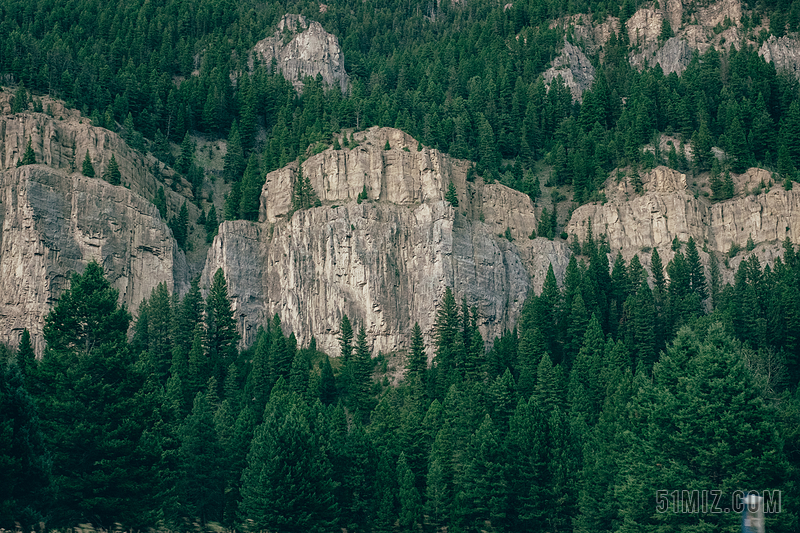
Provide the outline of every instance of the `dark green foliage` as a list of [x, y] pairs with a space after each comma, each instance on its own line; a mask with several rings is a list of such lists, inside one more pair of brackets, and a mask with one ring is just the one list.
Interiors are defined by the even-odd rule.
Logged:
[[153, 203], [157, 208], [162, 219], [167, 220], [167, 210], [166, 197], [165, 192], [162, 186], [160, 186], [156, 193]]
[[95, 177], [95, 170], [93, 166], [91, 158], [87, 149], [85, 157], [82, 164], [82, 174], [87, 177]]
[[239, 335], [228, 295], [227, 284], [223, 271], [220, 267], [215, 273], [206, 303], [206, 340], [213, 374], [219, 385], [223, 383], [225, 371], [231, 363], [235, 361], [237, 353], [237, 344], [239, 340]]
[[17, 167], [23, 166], [25, 165], [36, 164], [35, 154], [32, 147], [30, 138], [29, 137], [24, 154], [20, 161], [17, 163]]
[[240, 193], [241, 197], [239, 211], [239, 218], [246, 220], [257, 220], [259, 212], [259, 203], [263, 179], [260, 172], [260, 164], [257, 156], [254, 154], [250, 156], [242, 181]]
[[[160, 287], [142, 304], [130, 345], [125, 317], [117, 316], [117, 294], [100, 305], [95, 291], [60, 294], [42, 363], [17, 355], [22, 381], [10, 370], [0, 385], [0, 472], [16, 472], [31, 457], [25, 477], [0, 489], [1, 526], [71, 527], [90, 521], [98, 527], [193, 529], [213, 520], [228, 529], [283, 531], [632, 531], [739, 528], [735, 515], [656, 514], [652, 502], [657, 488], [780, 488], [790, 500], [797, 483], [797, 383], [800, 378], [800, 305], [796, 253], [791, 243], [769, 269], [745, 258], [732, 285], [724, 289], [713, 256], [707, 288], [695, 243], [677, 243], [667, 274], [655, 249], [648, 281], [637, 261], [618, 260], [609, 274], [607, 240], [588, 231], [581, 261], [570, 261], [562, 289], [550, 268], [541, 293], [526, 301], [518, 323], [484, 349], [478, 326], [490, 321], [446, 291], [433, 318], [434, 366], [425, 370], [421, 331], [411, 330], [410, 372], [397, 384], [373, 385], [367, 338], [359, 332], [355, 356], [352, 323], [341, 362], [295, 344], [312, 332], [283, 332], [279, 318], [263, 325], [252, 346], [240, 352], [227, 296], [215, 282], [207, 318], [196, 280], [183, 300]], [[257, 187], [247, 176], [248, 156], [260, 158], [259, 178], [352, 129], [397, 125], [423, 144], [478, 163], [466, 180], [504, 183], [538, 199], [542, 169], [552, 166], [551, 184], [570, 188], [577, 204], [595, 198], [613, 168], [647, 168], [659, 161], [641, 146], [669, 131], [685, 140], [665, 154], [672, 168], [690, 171], [685, 150], [692, 150], [697, 171], [711, 170], [714, 201], [734, 197], [732, 173], [752, 163], [775, 164], [780, 180], [790, 187], [800, 165], [798, 86], [749, 49], [700, 54], [679, 77], [629, 67], [627, 33], [613, 33], [598, 60], [596, 81], [578, 106], [560, 77], [547, 90], [540, 74], [560, 49], [565, 30], [549, 21], [579, 13], [618, 16], [623, 25], [641, 6], [636, 2], [551, 4], [442, 3], [427, 11], [414, 4], [345, 2], [312, 15], [340, 40], [352, 83], [347, 95], [307, 77], [302, 95], [270, 65], [246, 66], [248, 51], [286, 12], [311, 14], [308, 6], [159, 1], [127, 9], [104, 3], [65, 11], [9, 0], [0, 12], [0, 73], [36, 91], [64, 99], [97, 124], [117, 129], [133, 149], [144, 149], [146, 137], [156, 157], [170, 164], [169, 142], [182, 144], [179, 166], [200, 199], [204, 171], [191, 163], [190, 132], [214, 141], [228, 137], [223, 176], [232, 185], [224, 218], [255, 218]], [[797, 30], [798, 8], [765, 4], [775, 34]], [[768, 517], [770, 531], [795, 531], [797, 520], [793, 498], [780, 515]], [[553, 239], [557, 231], [557, 194], [541, 218], [535, 234]], [[298, 172], [294, 211], [316, 205], [309, 180]], [[44, 443], [19, 446], [17, 427], [32, 428], [39, 416]], [[161, 189], [154, 200], [163, 220], [177, 219]], [[20, 86], [10, 104], [17, 112], [29, 107], [29, 90]], [[210, 241], [221, 217], [212, 206], [204, 221]], [[742, 24], [757, 27], [762, 7], [749, 6]], [[45, 492], [48, 477], [36, 465], [53, 464], [53, 491]], [[31, 140], [20, 164], [35, 164]], [[717, 311], [705, 318], [704, 289]], [[720, 146], [729, 157], [717, 162], [711, 146]], [[661, 40], [671, 36], [669, 23], [662, 25]]]
[[195, 146], [188, 132], [185, 135], [180, 147], [180, 153], [174, 165], [176, 171], [184, 175], [187, 175], [193, 163]]
[[458, 207], [459, 203], [456, 189], [454, 183], [450, 182], [447, 189], [445, 196], [445, 200], [449, 202], [453, 207]]
[[70, 286], [46, 318], [44, 332], [48, 347], [39, 366], [35, 387], [45, 443], [52, 453], [54, 481], [59, 488], [52, 504], [52, 521], [61, 525], [91, 521], [99, 525], [117, 523], [146, 524], [154, 503], [151, 499], [154, 481], [149, 468], [156, 461], [145, 443], [145, 424], [150, 413], [148, 397], [142, 388], [145, 379], [128, 347], [126, 337], [130, 316], [125, 308], [117, 305], [118, 293], [103, 276], [102, 268], [94, 262], [88, 265], [82, 275], [74, 274]]
[[208, 243], [212, 242], [218, 231], [219, 222], [218, 221], [215, 206], [212, 204], [207, 215], [204, 223], [204, 227], [206, 234], [206, 242]]
[[316, 420], [309, 421], [303, 413], [297, 397], [280, 389], [284, 382], [280, 381], [273, 393], [265, 414], [264, 422], [257, 428], [247, 459], [247, 465], [242, 477], [242, 503], [240, 509], [241, 520], [250, 530], [328, 532], [337, 518], [337, 509], [334, 499], [335, 482], [330, 478], [331, 465], [321, 446], [321, 435], [315, 434], [309, 422], [316, 424]]
[[114, 153], [112, 156], [106, 169], [103, 175], [103, 179], [113, 185], [121, 185], [121, 174]]
[[0, 465], [2, 469], [4, 482], [0, 486], [0, 526], [11, 529], [20, 523], [25, 530], [33, 528], [44, 519], [43, 512], [48, 508], [42, 503], [51, 501], [53, 496], [50, 481], [51, 460], [47, 452], [35, 404], [26, 386], [25, 362], [32, 354], [26, 329], [20, 347], [16, 357], [16, 364], [10, 351], [4, 346], [0, 347]]
[[303, 175], [302, 166], [302, 161], [298, 165], [298, 171], [293, 188], [291, 214], [299, 210], [319, 206], [321, 204], [311, 184], [309, 177]]
[[188, 209], [185, 200], [177, 217], [172, 218], [169, 223], [170, 228], [171, 228], [176, 241], [181, 248], [185, 248], [187, 243], [189, 228], [188, 224], [189, 220]]

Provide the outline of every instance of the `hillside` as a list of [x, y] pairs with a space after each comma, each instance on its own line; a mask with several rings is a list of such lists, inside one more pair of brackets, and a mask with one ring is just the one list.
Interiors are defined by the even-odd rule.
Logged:
[[[648, 531], [730, 532], [741, 527], [740, 495], [756, 488], [764, 497], [767, 531], [796, 532], [800, 452], [800, 0], [519, 1], [495, 4], [481, 0], [294, 2], [279, 4], [242, 0], [6, 1], [0, 5], [0, 519], [0, 530], [96, 530], [394, 533], [628, 533]], [[692, 505], [701, 491], [721, 494], [720, 509]]]

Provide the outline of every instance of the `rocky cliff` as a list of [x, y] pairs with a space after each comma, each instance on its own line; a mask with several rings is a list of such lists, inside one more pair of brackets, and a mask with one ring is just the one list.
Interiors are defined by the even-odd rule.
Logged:
[[[252, 340], [258, 326], [277, 311], [287, 329], [295, 332], [303, 343], [314, 333], [321, 348], [338, 354], [337, 334], [342, 313], [365, 326], [374, 350], [394, 350], [406, 345], [409, 329], [418, 321], [430, 341], [436, 306], [446, 287], [452, 287], [457, 297], [479, 308], [483, 335], [490, 340], [515, 324], [530, 288], [540, 289], [550, 262], [560, 278], [569, 259], [566, 243], [528, 238], [537, 222], [535, 209], [528, 196], [500, 185], [467, 180], [469, 164], [429, 149], [416, 150], [417, 142], [397, 129], [375, 128], [354, 135], [358, 148], [325, 151], [303, 162], [303, 175], [308, 177], [323, 205], [289, 214], [292, 188], [299, 171], [296, 164], [269, 174], [262, 192], [261, 223], [224, 222], [210, 250], [202, 280], [207, 285], [218, 267], [224, 269], [246, 344]], [[458, 208], [443, 199], [449, 183], [454, 183], [459, 196]], [[357, 198], [366, 186], [369, 199], [359, 203]], [[507, 227], [512, 241], [503, 236]], [[383, 150], [388, 139], [391, 150]]]
[[[170, 290], [181, 292], [187, 288], [190, 272], [184, 254], [177, 246], [165, 221], [151, 202], [158, 187], [165, 185], [169, 212], [174, 215], [187, 198], [171, 189], [170, 184], [185, 194], [191, 194], [189, 184], [168, 171], [154, 176], [155, 160], [132, 149], [116, 134], [106, 129], [92, 127], [77, 112], [65, 110], [59, 102], [44, 99], [43, 105], [54, 115], [27, 112], [14, 115], [0, 115], [0, 220], [3, 229], [0, 238], [0, 341], [15, 345], [24, 327], [31, 331], [38, 351], [42, 348], [41, 333], [44, 319], [51, 306], [67, 286], [71, 273], [81, 271], [90, 260], [98, 261], [120, 293], [120, 298], [133, 312], [158, 283], [166, 282]], [[99, 178], [88, 178], [75, 171], [88, 150], [98, 176], [102, 175], [113, 153], [120, 167], [123, 185], [113, 186]], [[38, 164], [15, 168], [30, 140]], [[0, 110], [8, 111], [9, 93], [0, 93]], [[193, 217], [198, 213], [197, 208], [189, 204]]]
[[[800, 242], [800, 194], [775, 185], [760, 194], [748, 194], [758, 183], [770, 184], [772, 174], [761, 169], [751, 169], [746, 173], [735, 177], [737, 195], [733, 199], [713, 204], [688, 190], [686, 176], [665, 167], [658, 167], [642, 176], [645, 191], [640, 195], [636, 194], [628, 179], [617, 183], [610, 179], [605, 188], [610, 201], [604, 204], [587, 204], [576, 209], [566, 227], [567, 232], [584, 241], [591, 219], [593, 234], [606, 233], [613, 256], [620, 250], [627, 261], [636, 253], [649, 269], [650, 249], [657, 248], [665, 264], [675, 255], [671, 248], [674, 237], [685, 243], [691, 237], [706, 250], [700, 253], [708, 268], [710, 253], [716, 253], [720, 259], [735, 245], [744, 250], [749, 237], [758, 246], [754, 251], [763, 263], [771, 263], [781, 252], [781, 243], [787, 236], [794, 242]], [[739, 262], [750, 254], [743, 250], [720, 269], [724, 280], [730, 282]]]
[[342, 51], [335, 36], [326, 32], [318, 22], [314, 21], [309, 22], [303, 15], [286, 14], [280, 21], [274, 35], [260, 41], [254, 46], [250, 59], [250, 67], [253, 68], [254, 61], [258, 60], [269, 67], [274, 59], [277, 68], [298, 90], [302, 90], [304, 77], [321, 75], [324, 82], [330, 86], [338, 86], [343, 93], [348, 90], [349, 78], [344, 68], [344, 59]]

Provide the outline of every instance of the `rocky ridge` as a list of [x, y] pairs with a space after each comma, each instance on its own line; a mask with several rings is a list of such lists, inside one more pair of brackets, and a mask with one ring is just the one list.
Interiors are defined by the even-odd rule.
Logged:
[[280, 21], [274, 34], [256, 43], [249, 58], [250, 69], [253, 68], [256, 59], [268, 66], [275, 60], [278, 71], [301, 92], [303, 85], [303, 78], [307, 76], [315, 77], [319, 74], [328, 86], [338, 86], [344, 94], [349, 88], [349, 77], [344, 68], [344, 58], [336, 36], [326, 32], [318, 21], [308, 21], [303, 15], [287, 14]]

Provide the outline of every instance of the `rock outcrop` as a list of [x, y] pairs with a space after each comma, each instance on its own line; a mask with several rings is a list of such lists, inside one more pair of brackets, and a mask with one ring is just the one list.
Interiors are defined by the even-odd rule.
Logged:
[[800, 41], [784, 36], [777, 39], [773, 34], [761, 46], [758, 53], [768, 62], [772, 62], [778, 70], [782, 70], [790, 73], [800, 80]]
[[[391, 351], [407, 345], [409, 328], [417, 321], [430, 341], [437, 302], [447, 286], [480, 310], [482, 332], [488, 341], [515, 324], [529, 290], [540, 290], [550, 263], [560, 279], [570, 256], [565, 243], [528, 238], [537, 222], [534, 206], [526, 195], [497, 184], [484, 185], [481, 179], [466, 180], [470, 164], [426, 148], [418, 152], [416, 140], [395, 129], [375, 128], [354, 135], [359, 146], [350, 150], [327, 150], [303, 162], [303, 175], [309, 178], [323, 206], [295, 212], [288, 218], [294, 181], [299, 173], [296, 164], [269, 174], [262, 192], [261, 223], [224, 222], [208, 256], [202, 280], [207, 285], [218, 267], [225, 271], [245, 343], [251, 342], [258, 326], [277, 311], [287, 329], [295, 332], [304, 343], [314, 334], [320, 347], [336, 355], [339, 324], [343, 312], [366, 328], [374, 350]], [[449, 183], [455, 184], [459, 200], [458, 208], [443, 199]], [[356, 199], [366, 185], [369, 199], [360, 203]], [[392, 149], [383, 150], [387, 139]]]
[[[169, 216], [174, 216], [186, 201], [192, 220], [200, 212], [191, 202], [191, 186], [169, 170], [151, 172], [158, 167], [155, 159], [130, 148], [115, 132], [91, 126], [77, 111], [65, 109], [60, 102], [43, 97], [43, 107], [52, 114], [26, 112], [0, 115], [0, 220], [3, 230], [0, 239], [0, 341], [15, 345], [24, 327], [31, 331], [37, 350], [42, 350], [41, 331], [46, 314], [68, 284], [71, 273], [81, 271], [90, 260], [97, 260], [120, 293], [120, 299], [133, 313], [158, 283], [165, 282], [171, 291], [182, 292], [187, 289], [191, 269], [166, 223], [152, 202], [158, 188], [164, 186]], [[113, 154], [122, 175], [122, 186], [113, 186], [99, 178], [87, 178], [76, 171], [88, 150], [97, 176], [102, 176]], [[16, 168], [26, 148], [29, 139], [38, 164]], [[9, 93], [0, 91], [0, 111], [9, 112]]]
[[[759, 249], [760, 259], [770, 262], [779, 254], [780, 244], [787, 236], [794, 242], [800, 242], [800, 194], [775, 186], [767, 192], [755, 195], [746, 193], [749, 186], [762, 182], [769, 183], [770, 175], [767, 171], [754, 168], [736, 178], [737, 197], [711, 205], [706, 199], [697, 198], [687, 190], [686, 176], [665, 167], [658, 167], [642, 176], [644, 193], [637, 196], [628, 180], [618, 184], [611, 180], [607, 183], [608, 204], [586, 204], [575, 210], [565, 230], [583, 240], [586, 236], [590, 219], [594, 235], [605, 233], [613, 254], [620, 250], [628, 261], [635, 253], [649, 262], [649, 250], [657, 247], [666, 265], [673, 255], [671, 245], [674, 238], [686, 243], [690, 236], [702, 247], [721, 256], [729, 251], [732, 244], [744, 248], [749, 237], [757, 244], [765, 244]], [[722, 269], [723, 279], [730, 282], [740, 259], [730, 262], [730, 269]], [[708, 266], [708, 255], [704, 252], [702, 255]]]
[[302, 15], [286, 14], [280, 21], [274, 35], [260, 41], [254, 46], [250, 59], [251, 69], [256, 59], [269, 66], [274, 60], [278, 69], [298, 90], [302, 90], [303, 80], [306, 76], [315, 77], [320, 74], [324, 82], [330, 86], [338, 86], [342, 92], [347, 92], [349, 85], [349, 78], [344, 67], [344, 58], [336, 36], [327, 33], [317, 21], [310, 22]]
[[17, 169], [0, 171], [0, 222], [3, 226], [0, 241], [0, 342], [16, 345], [23, 330], [30, 329], [38, 353], [43, 347], [41, 334], [46, 314], [68, 285], [71, 273], [82, 271], [88, 261], [95, 260], [102, 265], [110, 281], [120, 292], [120, 299], [134, 314], [142, 299], [149, 296], [156, 284], [164, 282], [171, 291], [184, 291], [188, 284], [188, 270], [183, 252], [179, 250], [168, 227], [153, 204], [126, 187], [111, 185], [102, 180], [39, 165], [29, 165]]
[[594, 67], [582, 50], [565, 39], [561, 54], [552, 61], [552, 66], [543, 73], [544, 79], [548, 89], [556, 77], [561, 76], [566, 86], [570, 89], [574, 101], [582, 102], [582, 93], [590, 88], [594, 80], [595, 74]]

